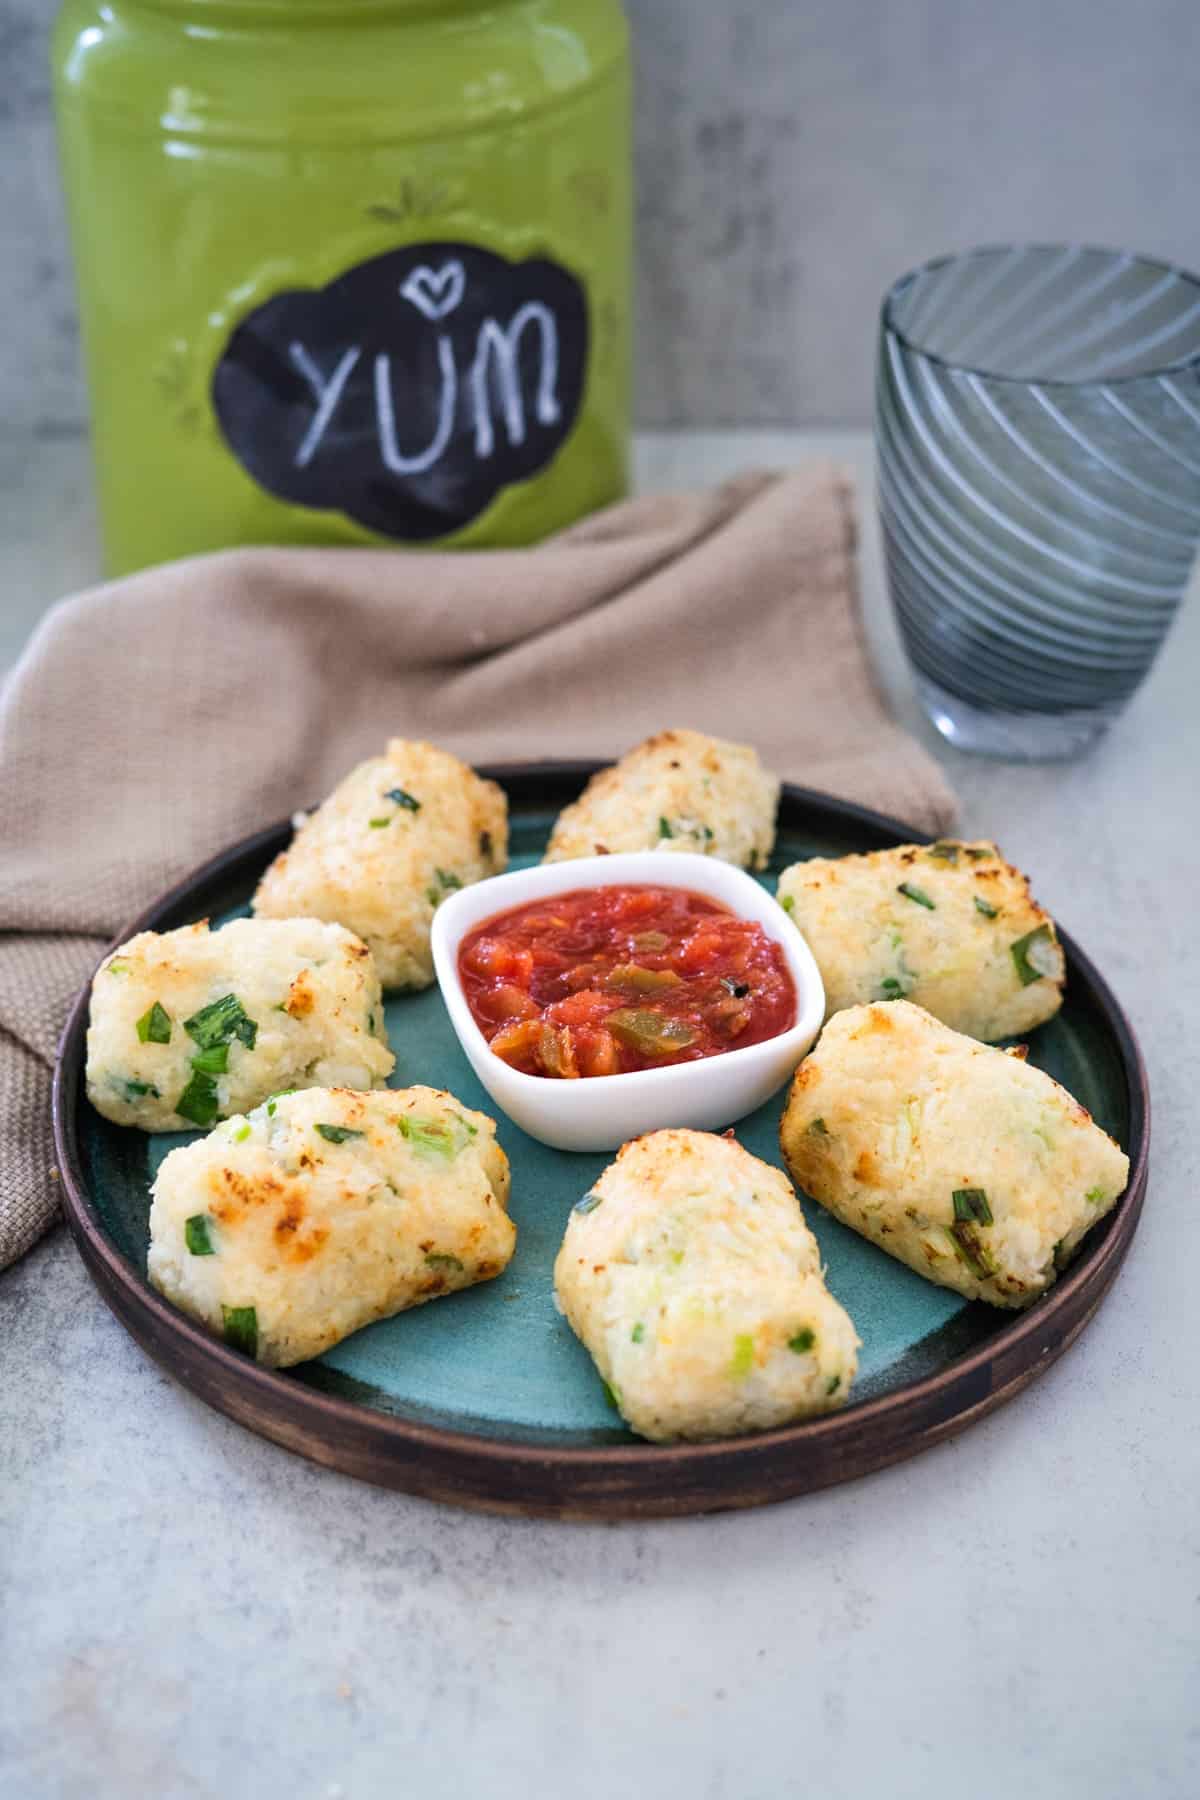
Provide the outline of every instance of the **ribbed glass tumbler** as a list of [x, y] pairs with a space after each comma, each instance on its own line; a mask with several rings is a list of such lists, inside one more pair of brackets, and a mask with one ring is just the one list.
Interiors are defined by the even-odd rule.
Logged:
[[922, 266], [895, 284], [883, 306], [877, 379], [877, 464], [890, 593], [924, 707], [942, 734], [963, 749], [1027, 759], [1071, 755], [1104, 730], [1144, 679], [1179, 604], [1200, 535], [1200, 279], [1132, 255], [1084, 247], [985, 248]]

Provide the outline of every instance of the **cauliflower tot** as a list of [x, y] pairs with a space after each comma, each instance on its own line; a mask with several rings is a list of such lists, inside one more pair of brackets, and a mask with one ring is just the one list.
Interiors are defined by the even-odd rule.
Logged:
[[517, 1232], [507, 1213], [510, 1171], [491, 1118], [462, 1106], [449, 1093], [415, 1087], [371, 1093], [319, 1088], [280, 1096], [165, 1157], [153, 1186], [148, 1266], [151, 1282], [165, 1297], [221, 1338], [267, 1365], [285, 1366], [314, 1357], [367, 1324], [500, 1274], [512, 1256]]
[[779, 1426], [844, 1405], [856, 1370], [858, 1339], [850, 1318], [825, 1287], [817, 1245], [786, 1175], [748, 1153], [733, 1138], [670, 1128], [628, 1142], [571, 1214], [555, 1269], [555, 1296], [630, 1427], [649, 1440], [712, 1439]]
[[1016, 1052], [993, 1048], [953, 1031], [910, 1002], [902, 1001], [850, 1008], [834, 1015], [794, 1078], [781, 1126], [783, 1153], [796, 1184], [847, 1225], [935, 1283], [1001, 1307], [1024, 1308], [1051, 1285], [1086, 1233], [1116, 1204], [1128, 1181], [1129, 1158], [1066, 1090]]
[[708, 854], [750, 870], [766, 869], [773, 845], [780, 786], [778, 778], [763, 768], [754, 749], [689, 730], [669, 730], [652, 737], [591, 778], [581, 797], [558, 816], [543, 861], [554, 862], [592, 855], [653, 849]]
[[166, 933], [142, 932], [109, 954], [93, 979], [87, 1040], [86, 1092], [95, 1109], [116, 1123], [155, 1133], [210, 1126], [223, 1116], [247, 1110], [280, 1088], [335, 1084], [367, 1089], [384, 1084], [395, 1063], [387, 1042], [379, 976], [366, 944], [339, 925], [300, 918], [287, 920], [237, 920], [210, 932], [206, 921]]
[[507, 801], [498, 784], [484, 779], [456, 757], [428, 743], [392, 739], [384, 755], [361, 763], [299, 827], [290, 847], [277, 857], [260, 880], [253, 904], [257, 917], [281, 918], [302, 915], [336, 921], [361, 936], [374, 954], [384, 988], [425, 988], [434, 981], [429, 929], [435, 910], [448, 893], [504, 870], [507, 859]]
[[1066, 966], [1051, 917], [1033, 900], [1027, 876], [1005, 862], [993, 843], [942, 840], [930, 846], [910, 845], [836, 859], [816, 858], [790, 866], [780, 877], [777, 896], [807, 939], [825, 983], [828, 1014], [871, 1001], [907, 998], [953, 1029], [985, 1041], [1024, 1034], [1056, 1013], [1062, 1003]]

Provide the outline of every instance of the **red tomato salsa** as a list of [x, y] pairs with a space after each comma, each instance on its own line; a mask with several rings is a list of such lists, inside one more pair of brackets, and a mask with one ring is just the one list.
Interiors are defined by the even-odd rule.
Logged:
[[569, 892], [512, 909], [485, 922], [465, 937], [459, 950], [458, 972], [471, 1013], [495, 1053], [524, 1073], [561, 1078], [589, 1077], [636, 1071], [713, 1056], [771, 1038], [795, 1023], [796, 992], [781, 949], [758, 924], [741, 919], [706, 896], [677, 888], [630, 884]]

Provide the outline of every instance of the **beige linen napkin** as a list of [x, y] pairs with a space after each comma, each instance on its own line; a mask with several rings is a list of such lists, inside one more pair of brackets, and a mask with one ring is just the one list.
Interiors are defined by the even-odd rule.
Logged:
[[534, 550], [466, 554], [309, 549], [236, 551], [164, 566], [80, 595], [49, 614], [8, 684], [0, 710], [0, 1268], [21, 1254], [50, 1223], [57, 1205], [48, 1117], [50, 1068], [69, 1004], [113, 934], [161, 890], [229, 842], [314, 800], [390, 735], [427, 737], [474, 760], [614, 755], [663, 726], [690, 726], [753, 743], [779, 773], [939, 830], [953, 821], [954, 802], [934, 763], [888, 719], [868, 672], [857, 616], [852, 492], [835, 469], [815, 465], [788, 475], [746, 475], [709, 494], [640, 499], [595, 516]]

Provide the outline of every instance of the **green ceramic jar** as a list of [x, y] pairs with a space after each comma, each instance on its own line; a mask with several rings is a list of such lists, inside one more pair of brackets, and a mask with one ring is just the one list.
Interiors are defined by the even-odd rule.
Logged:
[[113, 574], [181, 555], [244, 543], [378, 543], [476, 547], [528, 543], [625, 491], [629, 435], [630, 141], [627, 31], [618, 0], [66, 0], [59, 17], [54, 52], [62, 165], [75, 252], [106, 563]]

